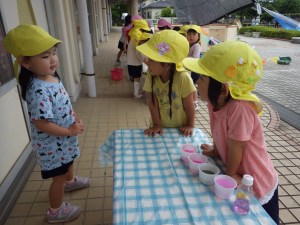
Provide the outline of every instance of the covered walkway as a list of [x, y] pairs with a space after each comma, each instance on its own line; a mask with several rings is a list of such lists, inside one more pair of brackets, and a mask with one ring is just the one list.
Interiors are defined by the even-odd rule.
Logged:
[[[127, 78], [127, 73], [125, 73], [123, 80], [118, 82], [111, 81], [110, 74], [110, 69], [114, 67], [117, 51], [117, 45], [121, 32], [120, 28], [113, 28], [109, 36], [109, 42], [101, 44], [99, 56], [94, 57], [94, 64], [96, 76], [97, 98], [87, 98], [86, 82], [83, 77], [83, 88], [81, 96], [74, 105], [75, 111], [83, 120], [86, 125], [86, 132], [80, 136], [81, 157], [76, 161], [75, 166], [78, 175], [91, 177], [91, 187], [64, 195], [66, 200], [81, 206], [83, 211], [78, 220], [67, 223], [69, 225], [82, 224], [87, 225], [112, 224], [113, 171], [112, 167], [103, 168], [99, 166], [98, 156], [98, 149], [115, 129], [146, 128], [150, 114], [144, 100], [132, 98], [132, 84]], [[267, 144], [271, 157], [279, 175], [280, 217], [282, 224], [300, 224], [300, 160], [299, 131], [280, 120], [275, 110], [267, 103], [263, 102], [265, 107], [262, 119], [265, 130]], [[4, 225], [41, 225], [48, 224], [45, 219], [45, 211], [48, 207], [48, 192], [50, 181], [43, 181], [40, 176], [39, 168], [36, 166]], [[210, 130], [205, 103], [201, 103], [201, 108], [196, 114], [196, 126], [210, 136]], [[122, 57], [122, 65], [126, 66], [125, 57]]]

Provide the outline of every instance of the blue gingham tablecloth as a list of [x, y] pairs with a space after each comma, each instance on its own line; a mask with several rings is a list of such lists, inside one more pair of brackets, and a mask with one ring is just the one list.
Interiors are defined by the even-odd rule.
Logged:
[[130, 130], [118, 130], [114, 131], [107, 141], [99, 149], [101, 166], [111, 165], [113, 159], [114, 171], [113, 220], [115, 224], [151, 224], [155, 225], [166, 224], [172, 225], [179, 224], [198, 225], [203, 224], [212, 224], [221, 225], [228, 224], [232, 225], [245, 224], [249, 225], [256, 224], [275, 224], [259, 203], [254, 199], [251, 205], [249, 214], [245, 215], [238, 215], [232, 211], [233, 196], [228, 200], [222, 200], [215, 197], [213, 190], [213, 186], [207, 186], [201, 183], [198, 176], [191, 175], [188, 169], [180, 159], [180, 145], [187, 143], [191, 143], [197, 145], [200, 152], [200, 144], [205, 143], [209, 143], [209, 140], [201, 130], [196, 128], [192, 137], [184, 137], [179, 133], [178, 129], [164, 129], [164, 135], [152, 137], [144, 136], [142, 129], [132, 129]]

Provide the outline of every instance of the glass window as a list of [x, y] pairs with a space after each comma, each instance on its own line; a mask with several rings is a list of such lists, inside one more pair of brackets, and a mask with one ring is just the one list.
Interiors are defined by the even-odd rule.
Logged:
[[9, 81], [13, 79], [14, 79], [15, 76], [14, 75], [13, 68], [10, 55], [5, 50], [3, 46], [2, 40], [5, 35], [5, 32], [4, 28], [3, 23], [1, 12], [0, 13], [0, 87]]

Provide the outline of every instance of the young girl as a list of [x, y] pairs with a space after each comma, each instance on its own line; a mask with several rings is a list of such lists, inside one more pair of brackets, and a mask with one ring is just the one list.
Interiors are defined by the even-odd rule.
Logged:
[[200, 59], [187, 58], [183, 60], [183, 66], [201, 75], [197, 82], [201, 100], [207, 102], [210, 118], [212, 137], [214, 141], [214, 145], [202, 145], [203, 153], [209, 156], [220, 156], [226, 167], [227, 174], [233, 177], [240, 184], [243, 174], [249, 174], [254, 177], [254, 182], [253, 186], [254, 194], [267, 212], [278, 225], [279, 221], [278, 196], [278, 174], [273, 166], [266, 147], [263, 131], [260, 119], [258, 115], [262, 110], [262, 105], [259, 100], [251, 91], [255, 89], [255, 84], [259, 81], [262, 75], [262, 60], [258, 54], [250, 46], [245, 43], [237, 41], [228, 41], [214, 46]]
[[133, 23], [133, 27], [129, 33], [130, 39], [130, 41], [128, 45], [127, 56], [127, 63], [128, 73], [131, 79], [134, 83], [134, 89], [133, 93], [134, 98], [141, 98], [144, 96], [143, 95], [140, 91], [140, 79], [142, 75], [142, 71], [143, 57], [138, 51], [137, 53], [136, 47], [142, 42], [140, 41], [145, 41], [149, 39], [151, 34], [152, 34], [152, 30], [150, 29], [146, 20], [140, 19], [142, 20], [135, 20]]
[[192, 81], [188, 72], [184, 70], [181, 62], [187, 55], [189, 47], [186, 38], [181, 35], [177, 32], [172, 30], [165, 30], [156, 34], [146, 43], [137, 47], [138, 52], [139, 51], [148, 58], [148, 69], [149, 73], [147, 77], [143, 88], [147, 95], [147, 100], [152, 119], [152, 124], [150, 128], [145, 130], [145, 134], [148, 135], [163, 134], [162, 128], [179, 128], [181, 133], [185, 136], [192, 135], [194, 126], [195, 114], [193, 104], [193, 93], [196, 89]]
[[[190, 25], [190, 26], [187, 31], [187, 39], [189, 43], [190, 48], [189, 50], [188, 57], [191, 57], [197, 59], [201, 58], [200, 57], [201, 49], [200, 43], [199, 45], [201, 29], [200, 26], [196, 25]], [[193, 96], [194, 106], [195, 110], [199, 110], [200, 108], [198, 101], [198, 93], [196, 90], [193, 94]], [[190, 74], [195, 85], [196, 83], [196, 82], [199, 78], [199, 74], [193, 72]]]
[[89, 187], [89, 179], [84, 177], [74, 176], [74, 171], [73, 160], [80, 155], [77, 135], [84, 131], [84, 125], [82, 121], [75, 116], [69, 97], [65, 89], [56, 72], [58, 65], [58, 58], [56, 52], [56, 46], [61, 42], [50, 35], [40, 27], [33, 25], [20, 25], [13, 29], [4, 37], [3, 42], [5, 49], [14, 56], [21, 67], [18, 79], [21, 87], [22, 97], [27, 103], [31, 129], [32, 139], [32, 145], [38, 162], [41, 168], [41, 174], [43, 179], [53, 178], [49, 191], [49, 195], [50, 207], [47, 212], [47, 218], [48, 222], [53, 223], [63, 222], [75, 219], [80, 215], [80, 207], [72, 205], [63, 201], [64, 191], [73, 191], [79, 189]]
[[129, 25], [130, 25], [131, 21], [131, 15], [127, 15], [125, 18], [124, 26], [123, 26], [122, 30], [122, 34], [118, 43], [118, 45], [119, 51], [117, 55], [117, 59], [116, 62], [119, 63], [121, 62], [120, 59], [121, 56], [124, 51], [124, 48], [126, 51], [127, 47], [125, 43], [126, 35], [126, 34], [125, 28]]

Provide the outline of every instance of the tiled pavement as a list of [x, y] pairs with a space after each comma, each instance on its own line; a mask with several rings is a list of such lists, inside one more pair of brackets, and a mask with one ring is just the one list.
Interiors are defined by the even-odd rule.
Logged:
[[[98, 148], [107, 138], [113, 130], [123, 128], [146, 128], [150, 115], [146, 105], [142, 99], [132, 99], [132, 84], [125, 75], [122, 81], [112, 82], [110, 78], [110, 69], [114, 67], [117, 50], [116, 46], [120, 35], [120, 28], [113, 28], [109, 36], [109, 42], [100, 44], [100, 56], [94, 57], [94, 61], [96, 76], [97, 98], [88, 98], [87, 95], [85, 79], [83, 77], [83, 88], [81, 96], [74, 105], [76, 113], [82, 118], [86, 125], [86, 132], [80, 136], [81, 157], [76, 161], [75, 166], [78, 175], [91, 177], [91, 188], [65, 194], [65, 199], [82, 207], [83, 211], [79, 219], [65, 224], [76, 225], [82, 224], [86, 225], [107, 224], [112, 224], [113, 171], [112, 167], [100, 168], [98, 161]], [[268, 147], [273, 162], [279, 174], [280, 218], [282, 224], [300, 224], [300, 132], [279, 119], [278, 114], [270, 104], [263, 102], [265, 107], [262, 118]], [[7, 220], [5, 225], [39, 225], [48, 224], [45, 220], [45, 211], [48, 206], [47, 190], [51, 181], [43, 181], [40, 176], [39, 168], [36, 166]], [[210, 131], [206, 106], [201, 102], [201, 108], [196, 115], [196, 126], [210, 136]], [[123, 64], [126, 58], [122, 58]]]

